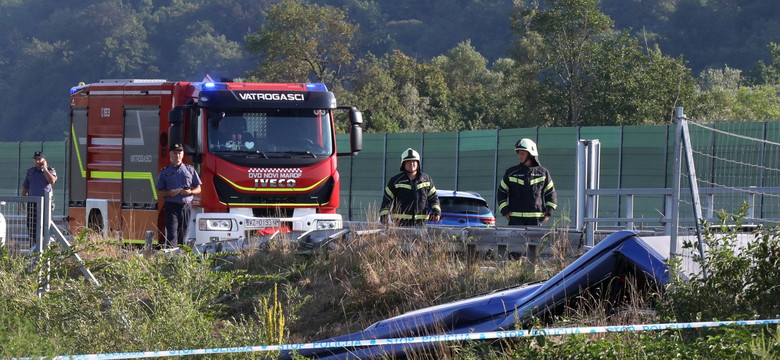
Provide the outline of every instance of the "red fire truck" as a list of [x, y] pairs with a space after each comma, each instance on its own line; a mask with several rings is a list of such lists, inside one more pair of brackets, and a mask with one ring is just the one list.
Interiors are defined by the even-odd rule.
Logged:
[[[280, 232], [300, 242], [318, 243], [342, 232], [342, 218], [336, 211], [339, 204], [339, 174], [337, 170], [337, 155], [356, 155], [362, 148], [362, 114], [354, 107], [338, 107], [334, 94], [321, 83], [290, 83], [174, 82], [152, 79], [121, 79], [79, 85], [72, 88], [70, 100], [71, 143], [68, 165], [69, 221], [72, 232], [87, 227], [107, 236], [120, 237], [125, 243], [144, 243], [148, 231], [155, 231], [155, 241], [162, 243], [164, 228], [162, 199], [158, 198], [155, 185], [160, 169], [168, 165], [168, 144], [181, 143], [185, 149], [185, 161], [196, 169], [203, 183], [201, 194], [193, 200], [194, 214], [187, 239], [190, 245], [199, 246], [239, 241], [244, 246], [261, 237]], [[350, 152], [337, 153], [333, 113], [339, 110], [347, 111], [350, 124]]]

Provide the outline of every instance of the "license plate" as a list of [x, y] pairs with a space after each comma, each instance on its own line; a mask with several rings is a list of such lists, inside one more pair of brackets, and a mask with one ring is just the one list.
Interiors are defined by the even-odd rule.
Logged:
[[246, 220], [246, 228], [271, 228], [280, 227], [281, 222], [280, 219], [268, 219], [262, 218], [264, 219], [250, 219]]

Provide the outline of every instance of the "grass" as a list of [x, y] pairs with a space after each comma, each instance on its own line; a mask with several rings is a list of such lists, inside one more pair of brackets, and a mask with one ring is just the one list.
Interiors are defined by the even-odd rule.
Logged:
[[[221, 347], [308, 342], [360, 331], [372, 323], [413, 310], [449, 302], [550, 277], [573, 260], [560, 232], [552, 232], [545, 244], [552, 255], [530, 265], [524, 261], [466, 260], [463, 255], [452, 251], [447, 239], [410, 239], [399, 235], [377, 234], [361, 237], [335, 248], [326, 255], [301, 256], [284, 240], [242, 253], [198, 256], [191, 253], [146, 256], [136, 249], [120, 247], [116, 242], [81, 236], [74, 245], [102, 285], [91, 286], [67, 255], [50, 249], [39, 264], [51, 262], [50, 291], [38, 298], [38, 270], [27, 270], [28, 259], [0, 253], [0, 357], [36, 356]], [[630, 279], [616, 297], [610, 283], [566, 303], [559, 313], [530, 323], [535, 327], [624, 324], [675, 321], [777, 317], [779, 243], [780, 233], [774, 228], [758, 230], [755, 244], [735, 256], [727, 250], [729, 237], [708, 237], [712, 251], [706, 267], [714, 276], [708, 279], [674, 277], [668, 290], [633, 286], [643, 282]], [[560, 359], [713, 358], [776, 358], [780, 352], [780, 338], [775, 327], [738, 328], [526, 338], [463, 343], [444, 343], [424, 352], [406, 354], [409, 359], [495, 359], [518, 358]], [[264, 358], [268, 353], [222, 354], [219, 359]], [[718, 289], [728, 289], [735, 294], [724, 294]]]

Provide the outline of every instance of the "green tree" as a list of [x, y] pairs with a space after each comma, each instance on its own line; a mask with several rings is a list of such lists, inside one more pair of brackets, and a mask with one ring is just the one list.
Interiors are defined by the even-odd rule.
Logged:
[[709, 122], [732, 121], [771, 121], [780, 119], [780, 99], [776, 87], [769, 85], [761, 85], [745, 86], [746, 81], [741, 77], [741, 71], [727, 66], [722, 69], [707, 69], [699, 74], [699, 90], [697, 98], [690, 113], [696, 120]]
[[357, 60], [351, 83], [354, 89], [353, 93], [346, 93], [339, 101], [358, 107], [363, 112], [364, 120], [364, 129], [368, 132], [401, 132], [400, 124], [397, 119], [399, 114], [404, 113], [399, 99], [395, 94], [396, 82], [389, 72], [387, 57], [379, 58], [369, 53], [365, 58]]
[[[571, 126], [590, 125], [651, 124], [669, 121], [673, 107], [686, 105], [694, 96], [694, 81], [682, 59], [675, 59], [665, 56], [657, 49], [643, 49], [629, 31], [615, 32], [612, 28], [612, 21], [598, 10], [595, 0], [548, 0], [545, 8], [536, 3], [529, 7], [520, 2], [513, 16], [513, 29], [518, 36], [514, 52], [520, 82], [532, 82], [519, 87], [519, 96], [526, 98], [528, 111], [523, 115], [538, 125], [566, 125]], [[539, 79], [536, 85], [532, 85], [533, 79]]]
[[448, 110], [448, 91], [444, 72], [435, 65], [427, 63], [419, 63], [414, 59], [397, 50], [380, 58], [370, 55], [356, 62], [356, 70], [351, 76], [352, 93], [340, 98], [358, 106], [364, 113], [367, 131], [386, 132], [444, 131], [456, 129], [450, 120]]
[[780, 85], [780, 44], [772, 42], [767, 45], [767, 47], [770, 53], [770, 62], [767, 66], [761, 59], [753, 67], [748, 74], [748, 83], [755, 85]]
[[516, 9], [512, 16], [512, 29], [518, 39], [513, 54], [520, 64], [534, 64], [540, 71], [541, 80], [550, 91], [546, 94], [549, 102], [564, 103], [566, 113], [554, 115], [554, 121], [561, 124], [576, 126], [580, 125], [580, 117], [586, 101], [586, 93], [590, 83], [587, 78], [590, 65], [589, 59], [593, 57], [599, 46], [599, 42], [613, 24], [609, 17], [600, 12], [594, 0], [547, 0], [544, 9], [536, 2], [528, 5], [521, 1], [515, 1]]
[[[66, 5], [54, 7], [44, 1], [31, 1], [30, 8], [9, 7], [22, 26], [9, 33], [3, 42], [9, 45], [3, 67], [7, 83], [13, 84], [13, 89], [5, 92], [13, 95], [13, 106], [0, 114], [1, 138], [12, 140], [65, 140], [68, 109], [68, 89], [81, 81], [94, 81], [107, 78], [156, 77], [155, 57], [150, 50], [146, 29], [134, 8], [120, 1], [110, 0], [105, 1], [89, 1], [72, 8]], [[34, 14], [28, 13], [29, 9], [39, 10]], [[28, 126], [18, 127], [20, 121]]]
[[725, 64], [742, 69], [748, 69], [759, 56], [765, 56], [765, 45], [771, 41], [777, 41], [777, 35], [780, 22], [777, 15], [780, 11], [780, 3], [776, 1], [756, 0], [676, 0], [675, 10], [658, 30], [662, 35], [660, 44], [666, 53], [673, 54], [684, 54], [690, 61], [690, 67], [698, 72], [709, 67], [719, 67]]
[[503, 85], [504, 73], [488, 69], [488, 61], [472, 46], [470, 41], [466, 41], [459, 44], [445, 54], [432, 59], [433, 64], [443, 71], [449, 91], [448, 104], [445, 108], [449, 121], [448, 128], [452, 130], [466, 130], [492, 128], [497, 127], [500, 114], [506, 113], [501, 110], [507, 105], [512, 103], [511, 95]]
[[242, 45], [235, 41], [228, 40], [225, 35], [217, 34], [214, 28], [208, 23], [199, 21], [187, 28], [192, 35], [183, 41], [179, 48], [179, 58], [182, 59], [181, 69], [184, 74], [219, 74], [227, 72], [243, 59]]
[[267, 81], [302, 82], [311, 80], [324, 83], [332, 88], [342, 75], [342, 71], [352, 63], [354, 56], [352, 52], [354, 38], [358, 27], [346, 21], [346, 12], [331, 7], [306, 4], [291, 0], [285, 0], [268, 8], [266, 12], [266, 24], [262, 26], [254, 33], [246, 36], [246, 47], [249, 52], [259, 56], [260, 63], [256, 71], [249, 74], [252, 80]]
[[695, 96], [694, 79], [681, 59], [675, 59], [664, 55], [657, 49], [644, 50], [636, 39], [631, 37], [627, 30], [612, 38], [604, 39], [593, 60], [594, 64], [590, 78], [592, 83], [587, 94], [587, 101], [583, 111], [583, 125], [649, 125], [670, 122], [673, 109], [678, 106], [687, 106]]
[[396, 118], [402, 131], [412, 132], [421, 131], [438, 131], [443, 130], [437, 122], [437, 114], [441, 115], [436, 109], [440, 108], [442, 104], [446, 102], [446, 94], [447, 90], [443, 75], [439, 69], [429, 64], [419, 63], [413, 58], [399, 51], [395, 51], [390, 54], [386, 55], [388, 70], [395, 83], [393, 94], [398, 100], [401, 106], [401, 111], [397, 114]]

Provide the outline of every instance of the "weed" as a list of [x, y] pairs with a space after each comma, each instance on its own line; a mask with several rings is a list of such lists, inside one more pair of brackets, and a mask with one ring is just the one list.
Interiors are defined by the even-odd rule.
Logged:
[[[68, 253], [56, 247], [43, 254], [35, 269], [29, 269], [30, 257], [11, 257], [0, 246], [0, 356], [10, 357], [240, 346], [314, 341], [358, 331], [379, 320], [432, 305], [438, 305], [545, 278], [563, 268], [569, 260], [570, 248], [563, 229], [551, 232], [546, 243], [554, 255], [531, 268], [523, 261], [499, 261], [484, 259], [470, 265], [452, 251], [452, 240], [388, 232], [352, 238], [331, 249], [327, 256], [302, 256], [282, 237], [262, 248], [234, 254], [208, 255], [182, 254], [145, 256], [112, 240], [95, 239], [83, 234], [73, 242], [72, 252], [80, 254], [102, 285], [95, 286], [84, 280]], [[518, 321], [528, 327], [631, 324], [658, 321], [653, 306], [663, 320], [679, 321], [734, 318], [743, 316], [776, 317], [780, 312], [780, 274], [776, 271], [780, 258], [780, 234], [776, 228], [757, 229], [750, 243], [734, 253], [737, 236], [729, 224], [740, 219], [723, 216], [719, 234], [706, 234], [708, 277], [670, 272], [671, 286], [665, 291], [646, 287], [640, 275], [605, 282], [563, 305], [557, 316]], [[560, 359], [707, 358], [770, 358], [778, 353], [777, 329], [736, 327], [721, 329], [540, 337], [460, 343], [442, 343], [431, 349], [406, 354], [408, 359], [495, 359], [518, 358]], [[273, 353], [221, 354], [220, 359], [266, 358]], [[46, 285], [50, 289], [39, 298], [36, 289]]]

